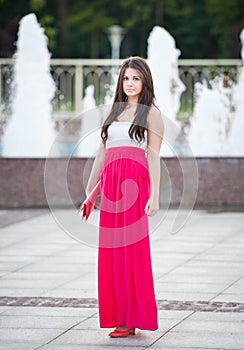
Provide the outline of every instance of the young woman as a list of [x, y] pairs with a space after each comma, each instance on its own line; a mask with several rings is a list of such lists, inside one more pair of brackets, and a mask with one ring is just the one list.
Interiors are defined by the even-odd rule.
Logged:
[[101, 144], [92, 169], [86, 190], [88, 196], [99, 180], [101, 193], [99, 239], [98, 270], [98, 296], [100, 324], [101, 328], [115, 328], [108, 336], [113, 337], [126, 337], [131, 334], [135, 334], [135, 328], [146, 330], [154, 330], [158, 329], [157, 314], [157, 308], [155, 298], [150, 251], [148, 217], [153, 215], [159, 210], [160, 156], [160, 151], [164, 130], [164, 126], [160, 111], [156, 108], [152, 77], [149, 67], [145, 60], [139, 57], [130, 57], [123, 62], [119, 76], [113, 104], [110, 112], [103, 124], [101, 134]]

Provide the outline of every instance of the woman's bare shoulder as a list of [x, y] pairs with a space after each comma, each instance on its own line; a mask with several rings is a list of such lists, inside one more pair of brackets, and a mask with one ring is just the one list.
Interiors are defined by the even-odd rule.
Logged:
[[164, 125], [163, 121], [163, 117], [161, 112], [157, 107], [153, 106], [152, 106], [149, 111], [147, 120], [148, 126], [157, 126], [162, 127]]

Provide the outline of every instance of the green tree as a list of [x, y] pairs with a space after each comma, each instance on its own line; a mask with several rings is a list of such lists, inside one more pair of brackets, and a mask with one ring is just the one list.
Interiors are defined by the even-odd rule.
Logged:
[[69, 1], [69, 13], [67, 23], [71, 37], [70, 43], [70, 47], [73, 56], [79, 56], [81, 52], [83, 57], [98, 57], [105, 54], [106, 50], [103, 50], [103, 45], [108, 46], [105, 48], [109, 49], [109, 44], [106, 36], [105, 29], [114, 23], [114, 18], [110, 15], [109, 6], [112, 3], [108, 0], [104, 0], [102, 3], [95, 0], [88, 1], [83, 0], [78, 3], [75, 1]]
[[189, 0], [185, 1], [181, 0], [164, 0], [164, 23], [165, 27], [173, 36], [176, 40], [177, 46], [181, 51], [181, 58], [199, 58], [203, 57], [208, 58], [217, 56], [215, 51], [216, 43], [210, 32], [210, 21], [207, 15], [205, 1], [199, 1]]
[[126, 40], [128, 45], [124, 44], [125, 50], [126, 55], [135, 55], [146, 56], [147, 39], [150, 32], [155, 22], [156, 14], [156, 5], [159, 1], [151, 0], [153, 1], [141, 0], [142, 1], [134, 0], [125, 0], [121, 2], [121, 12], [123, 15], [121, 18], [121, 25], [126, 28], [127, 32]]
[[12, 56], [15, 51], [15, 45], [19, 23], [20, 19], [27, 14], [32, 12], [36, 13], [36, 14], [41, 25], [45, 28], [45, 32], [49, 39], [49, 49], [54, 50], [56, 46], [56, 36], [57, 30], [54, 26], [54, 16], [48, 11], [49, 3], [45, 0], [22, 0], [18, 1], [0, 0], [0, 57], [8, 57]]
[[207, 13], [211, 20], [211, 34], [216, 40], [218, 44], [217, 49], [217, 57], [236, 57], [239, 53], [239, 40], [238, 35], [242, 27], [244, 27], [244, 5], [242, 0], [207, 0], [206, 3]]
[[49, 39], [49, 48], [52, 53], [53, 57], [110, 57], [110, 46], [106, 31], [110, 25], [119, 24], [127, 30], [121, 46], [121, 56], [138, 55], [146, 57], [147, 39], [150, 32], [156, 24], [163, 26], [171, 33], [176, 40], [177, 47], [181, 50], [181, 58], [195, 58], [238, 57], [240, 48], [238, 35], [244, 24], [244, 11], [243, 0], [203, 0], [199, 1], [191, 0], [95, 0], [58, 0], [54, 1], [40, 0], [0, 0], [0, 56], [11, 56], [15, 50], [15, 45], [18, 23], [21, 17], [31, 12], [35, 12]]

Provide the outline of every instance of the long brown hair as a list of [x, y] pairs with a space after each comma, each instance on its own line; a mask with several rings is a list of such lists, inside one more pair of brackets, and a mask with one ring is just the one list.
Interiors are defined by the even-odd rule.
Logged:
[[105, 144], [108, 136], [108, 128], [111, 124], [125, 109], [127, 104], [127, 96], [123, 90], [123, 80], [126, 68], [132, 68], [137, 70], [140, 74], [142, 78], [143, 87], [141, 92], [139, 96], [137, 107], [134, 120], [130, 128], [128, 133], [131, 139], [135, 139], [136, 141], [141, 142], [145, 140], [145, 131], [147, 128], [147, 116], [151, 106], [155, 106], [155, 99], [153, 82], [151, 72], [149, 67], [146, 61], [139, 57], [130, 57], [124, 61], [121, 67], [119, 75], [114, 99], [110, 114], [109, 114], [104, 123], [102, 127], [101, 136], [104, 144]]

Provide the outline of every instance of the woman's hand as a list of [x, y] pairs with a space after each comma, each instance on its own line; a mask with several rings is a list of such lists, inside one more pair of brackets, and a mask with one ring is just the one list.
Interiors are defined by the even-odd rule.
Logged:
[[159, 209], [159, 201], [157, 196], [157, 198], [155, 197], [150, 197], [148, 200], [144, 210], [145, 210], [145, 214], [149, 216], [152, 216], [156, 214]]

